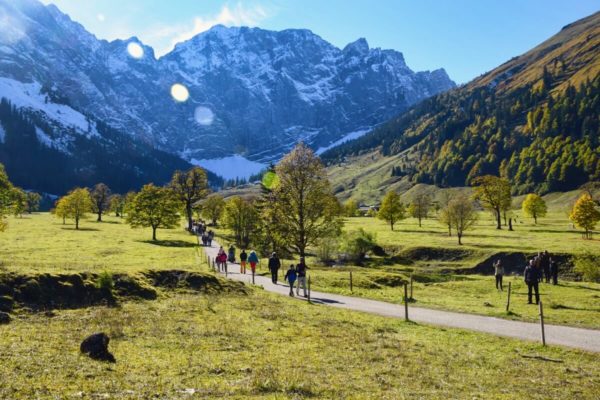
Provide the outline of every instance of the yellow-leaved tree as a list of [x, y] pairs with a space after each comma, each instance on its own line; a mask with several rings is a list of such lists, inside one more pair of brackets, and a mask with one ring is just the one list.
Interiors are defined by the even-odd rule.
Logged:
[[525, 215], [533, 218], [535, 223], [537, 224], [538, 218], [543, 217], [547, 214], [547, 206], [543, 198], [536, 194], [528, 194], [522, 204], [522, 210]]
[[80, 220], [86, 217], [86, 215], [92, 211], [92, 199], [89, 190], [85, 188], [75, 188], [65, 196], [58, 201], [55, 211], [55, 215], [60, 218], [63, 218], [63, 223], [66, 218], [73, 219], [75, 223], [75, 227], [78, 231]]
[[570, 214], [570, 218], [576, 225], [584, 230], [583, 237], [591, 240], [593, 230], [600, 219], [600, 212], [592, 198], [588, 193], [584, 193], [575, 203]]
[[389, 223], [392, 231], [394, 230], [394, 224], [399, 221], [405, 218], [405, 209], [404, 205], [400, 202], [400, 196], [394, 191], [389, 191], [385, 196], [383, 200], [380, 208], [377, 214], [377, 218]]

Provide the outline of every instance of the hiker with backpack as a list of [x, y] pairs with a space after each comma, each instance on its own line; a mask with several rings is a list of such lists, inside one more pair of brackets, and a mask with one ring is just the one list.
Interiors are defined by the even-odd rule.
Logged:
[[294, 297], [293, 288], [294, 290], [294, 284], [297, 278], [297, 273], [294, 265], [292, 263], [285, 275], [284, 280], [284, 281], [288, 281], [290, 290], [289, 295], [289, 296]]
[[242, 274], [246, 274], [246, 267], [248, 256], [244, 248], [240, 254], [240, 273]]
[[269, 259], [268, 263], [268, 267], [271, 273], [272, 281], [273, 284], [277, 284], [278, 276], [278, 270], [280, 269], [281, 265], [280, 259], [277, 256], [275, 252], [273, 252], [271, 257]]
[[219, 249], [218, 254], [216, 258], [217, 264], [219, 268], [220, 271], [224, 271], [226, 267], [227, 257], [227, 256], [222, 246]]
[[256, 266], [256, 265], [259, 261], [258, 257], [255, 251], [253, 250], [249, 253], [248, 262], [250, 263], [250, 267], [253, 275], [255, 274]]
[[297, 282], [296, 295], [299, 296], [300, 285], [302, 285], [304, 294], [304, 297], [307, 298], [308, 296], [307, 289], [306, 276], [306, 272], [308, 268], [305, 263], [305, 260], [303, 256], [301, 259], [300, 257], [300, 262], [297, 266], [296, 268], [297, 274]]

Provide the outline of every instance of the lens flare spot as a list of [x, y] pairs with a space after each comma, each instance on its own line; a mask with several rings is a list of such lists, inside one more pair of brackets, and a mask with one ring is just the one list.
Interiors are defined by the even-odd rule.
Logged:
[[171, 88], [171, 95], [173, 99], [179, 102], [184, 102], [188, 100], [189, 98], [189, 92], [187, 88], [183, 85], [181, 84], [174, 84]]
[[279, 184], [279, 179], [278, 175], [274, 172], [273, 171], [269, 171], [264, 174], [261, 182], [264, 187], [270, 190], [276, 189]]
[[141, 59], [144, 55], [144, 50], [142, 46], [139, 43], [135, 42], [130, 42], [127, 46], [127, 51], [131, 57], [135, 58], [136, 59]]
[[195, 109], [194, 117], [197, 123], [204, 126], [208, 126], [212, 124], [214, 120], [214, 114], [212, 110], [208, 108], [203, 106], [200, 106]]

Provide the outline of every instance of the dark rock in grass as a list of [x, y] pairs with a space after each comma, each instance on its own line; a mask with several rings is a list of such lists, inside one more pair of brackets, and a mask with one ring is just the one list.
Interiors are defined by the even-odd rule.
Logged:
[[11, 297], [7, 296], [0, 296], [0, 312], [9, 312], [13, 310], [14, 305], [14, 301]]
[[108, 345], [110, 340], [108, 336], [104, 333], [98, 333], [92, 335], [88, 337], [81, 343], [80, 347], [80, 351], [85, 354], [88, 354], [90, 358], [101, 361], [116, 362], [115, 358], [108, 350]]
[[10, 323], [11, 319], [10, 315], [9, 314], [4, 312], [0, 312], [0, 325], [6, 324]]

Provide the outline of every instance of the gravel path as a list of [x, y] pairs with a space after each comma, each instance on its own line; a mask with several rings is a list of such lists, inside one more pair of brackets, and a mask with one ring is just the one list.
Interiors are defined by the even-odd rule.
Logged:
[[[409, 316], [412, 321], [426, 324], [465, 329], [501, 336], [531, 341], [541, 341], [540, 324], [515, 321], [492, 317], [415, 307], [409, 305]], [[354, 310], [395, 318], [405, 318], [404, 305], [395, 304], [361, 298], [311, 291], [311, 302], [339, 308]], [[596, 330], [545, 324], [546, 343], [580, 349], [593, 352], [600, 352], [600, 331]], [[289, 286], [285, 283], [273, 284], [270, 278], [256, 275], [254, 284], [262, 286], [265, 290], [283, 295], [289, 295]], [[252, 284], [252, 274], [241, 274], [239, 264], [228, 263], [227, 278]], [[218, 254], [219, 243], [213, 240], [213, 246], [204, 248], [206, 253], [212, 260]], [[296, 299], [306, 300], [301, 296]]]

